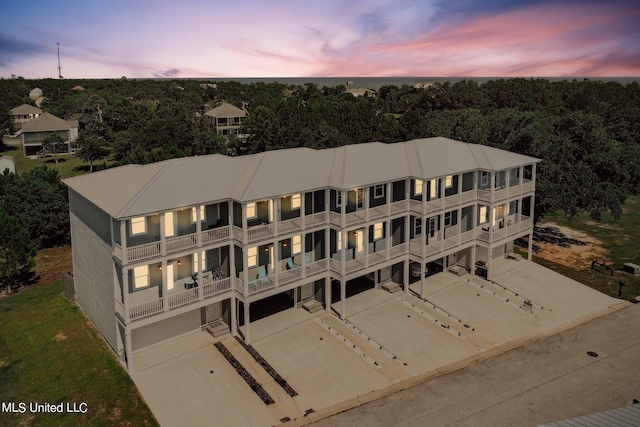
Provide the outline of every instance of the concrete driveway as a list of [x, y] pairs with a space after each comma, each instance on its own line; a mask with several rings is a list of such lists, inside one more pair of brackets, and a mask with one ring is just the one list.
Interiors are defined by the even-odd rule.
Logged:
[[[430, 389], [433, 394], [451, 393], [457, 399], [466, 396], [472, 409], [493, 401], [487, 396], [476, 395], [479, 389], [472, 375], [492, 376], [474, 368], [479, 360], [491, 365], [491, 356], [506, 357], [504, 370], [518, 372], [516, 368], [530, 365], [507, 351], [541, 338], [550, 336], [629, 305], [595, 291], [543, 267], [527, 261], [501, 260], [494, 263], [494, 282], [442, 272], [428, 278], [426, 301], [421, 300], [410, 293], [399, 292], [392, 294], [376, 288], [347, 299], [347, 318], [344, 322], [332, 313], [320, 312], [312, 315], [301, 309], [290, 309], [251, 324], [253, 347], [298, 394], [291, 398], [233, 337], [222, 337], [221, 342], [275, 401], [267, 406], [213, 346], [214, 338], [204, 333], [195, 333], [134, 354], [135, 371], [133, 379], [161, 425], [244, 425], [261, 426], [306, 424], [420, 384], [441, 384], [447, 373], [469, 366], [468, 383], [444, 383], [442, 390]], [[510, 382], [494, 395], [499, 402], [514, 398], [525, 389]], [[355, 418], [348, 411], [326, 425], [391, 425], [354, 423]], [[417, 418], [425, 416], [416, 397], [416, 405], [400, 403], [399, 411], [416, 411]], [[540, 378], [555, 378], [552, 364]], [[443, 415], [452, 411], [442, 402]], [[461, 418], [450, 418], [458, 423]]]

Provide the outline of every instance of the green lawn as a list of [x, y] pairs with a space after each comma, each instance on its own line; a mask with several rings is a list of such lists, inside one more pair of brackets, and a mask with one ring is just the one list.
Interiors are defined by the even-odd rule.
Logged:
[[102, 339], [77, 307], [62, 295], [60, 282], [39, 285], [0, 299], [0, 402], [25, 402], [27, 406], [32, 402], [57, 404], [62, 403], [86, 403], [87, 413], [60, 414], [56, 413], [1, 413], [0, 426], [32, 425], [37, 426], [73, 426], [82, 425], [111, 426], [156, 426], [157, 422], [137, 391], [134, 384]]
[[[89, 164], [84, 162], [75, 155], [58, 154], [58, 163], [52, 158], [32, 159], [24, 157], [22, 151], [19, 147], [8, 146], [8, 149], [0, 154], [13, 156], [16, 162], [16, 168], [19, 173], [23, 173], [28, 172], [34, 168], [40, 166], [45, 165], [49, 168], [58, 170], [62, 179], [82, 174], [88, 172], [90, 167]], [[99, 168], [103, 168], [106, 162], [104, 161], [94, 163], [94, 171]]]
[[623, 289], [622, 298], [629, 299], [640, 296], [640, 277], [635, 277], [620, 271], [625, 262], [640, 264], [640, 196], [633, 196], [628, 198], [624, 205], [624, 214], [619, 220], [615, 220], [609, 215], [605, 215], [601, 222], [596, 222], [590, 219], [588, 215], [582, 215], [572, 221], [558, 212], [547, 215], [543, 220], [578, 230], [598, 239], [603, 243], [603, 247], [608, 251], [607, 263], [612, 264], [615, 270], [613, 277], [605, 273], [604, 269], [600, 267], [600, 272], [593, 270], [588, 265], [581, 269], [574, 269], [534, 256], [534, 261], [609, 295], [617, 296], [619, 287], [618, 282], [623, 281], [627, 283]]

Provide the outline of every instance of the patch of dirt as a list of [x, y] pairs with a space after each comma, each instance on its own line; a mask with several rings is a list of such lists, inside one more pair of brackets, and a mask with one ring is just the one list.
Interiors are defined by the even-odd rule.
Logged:
[[39, 284], [47, 284], [59, 281], [61, 274], [72, 271], [72, 267], [71, 246], [64, 246], [62, 247], [43, 249], [38, 252], [35, 258], [36, 264], [34, 270], [36, 275], [39, 276]]
[[4, 360], [0, 360], [0, 369], [4, 368], [4, 367], [8, 366], [8, 363]]
[[61, 331], [55, 335], [53, 339], [56, 341], [60, 341], [68, 339], [67, 338], [67, 336], [63, 333], [65, 332]]
[[540, 240], [535, 243], [540, 249], [537, 255], [548, 260], [576, 269], [583, 269], [591, 266], [591, 262], [597, 257], [606, 260], [607, 252], [603, 247], [601, 241], [586, 234], [579, 231], [550, 222], [538, 224], [537, 228], [546, 229], [550, 228], [557, 230], [558, 241], [548, 241]]

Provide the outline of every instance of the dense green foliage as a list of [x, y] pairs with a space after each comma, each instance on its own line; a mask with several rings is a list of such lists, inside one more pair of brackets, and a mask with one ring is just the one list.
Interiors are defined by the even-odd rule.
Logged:
[[61, 182], [57, 171], [43, 167], [39, 167], [18, 176], [11, 174], [0, 176], [0, 213], [16, 219], [27, 232], [29, 248], [40, 249], [69, 243], [70, 237], [68, 202], [68, 195], [66, 187]]
[[32, 247], [27, 229], [22, 226], [19, 220], [0, 210], [0, 290], [6, 289], [10, 292], [21, 283], [24, 277], [34, 265], [33, 259], [36, 254], [36, 249]]
[[[473, 143], [489, 145], [540, 158], [536, 197], [536, 218], [556, 209], [562, 209], [569, 217], [585, 211], [598, 220], [607, 211], [617, 218], [627, 194], [637, 194], [640, 188], [640, 85], [585, 80], [552, 82], [544, 79], [501, 79], [479, 84], [473, 81], [434, 84], [426, 88], [383, 86], [376, 96], [354, 97], [342, 86], [321, 88], [311, 83], [300, 86], [271, 83], [242, 84], [237, 82], [216, 82], [217, 88], [198, 80], [31, 80], [18, 79], [0, 80], [0, 114], [22, 103], [29, 103], [28, 92], [35, 86], [40, 87], [47, 98], [41, 108], [64, 119], [78, 119], [81, 125], [78, 155], [90, 162], [102, 159], [108, 152], [118, 164], [151, 162], [176, 157], [215, 153], [238, 155], [291, 147], [326, 148], [373, 141], [394, 142], [421, 137], [442, 136]], [[202, 115], [205, 103], [213, 105], [222, 101], [246, 107], [249, 113], [242, 130], [249, 138], [224, 138], [214, 134]], [[80, 84], [84, 90], [73, 89]]]

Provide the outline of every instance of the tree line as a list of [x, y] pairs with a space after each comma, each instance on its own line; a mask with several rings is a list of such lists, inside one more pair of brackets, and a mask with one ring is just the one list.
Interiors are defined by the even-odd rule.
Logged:
[[[615, 217], [622, 215], [622, 205], [628, 194], [637, 194], [640, 188], [640, 84], [581, 80], [551, 82], [545, 79], [495, 79], [482, 84], [469, 80], [433, 84], [423, 88], [387, 85], [380, 88], [375, 96], [353, 97], [344, 86], [320, 87], [316, 84], [290, 85], [279, 83], [244, 84], [232, 81], [172, 80], [29, 80], [0, 78], [0, 129], [10, 130], [9, 109], [30, 101], [27, 94], [34, 87], [41, 87], [46, 98], [40, 108], [61, 118], [80, 120], [77, 156], [92, 164], [108, 157], [117, 165], [131, 163], [143, 164], [177, 157], [210, 154], [241, 155], [282, 148], [307, 147], [319, 149], [375, 141], [390, 143], [423, 137], [442, 136], [467, 142], [488, 145], [539, 158], [535, 213], [537, 219], [552, 210], [562, 209], [569, 217], [585, 211], [598, 220], [606, 211]], [[240, 132], [248, 138], [225, 137], [215, 134], [203, 115], [205, 104], [216, 105], [222, 101], [247, 108], [248, 115]]]

